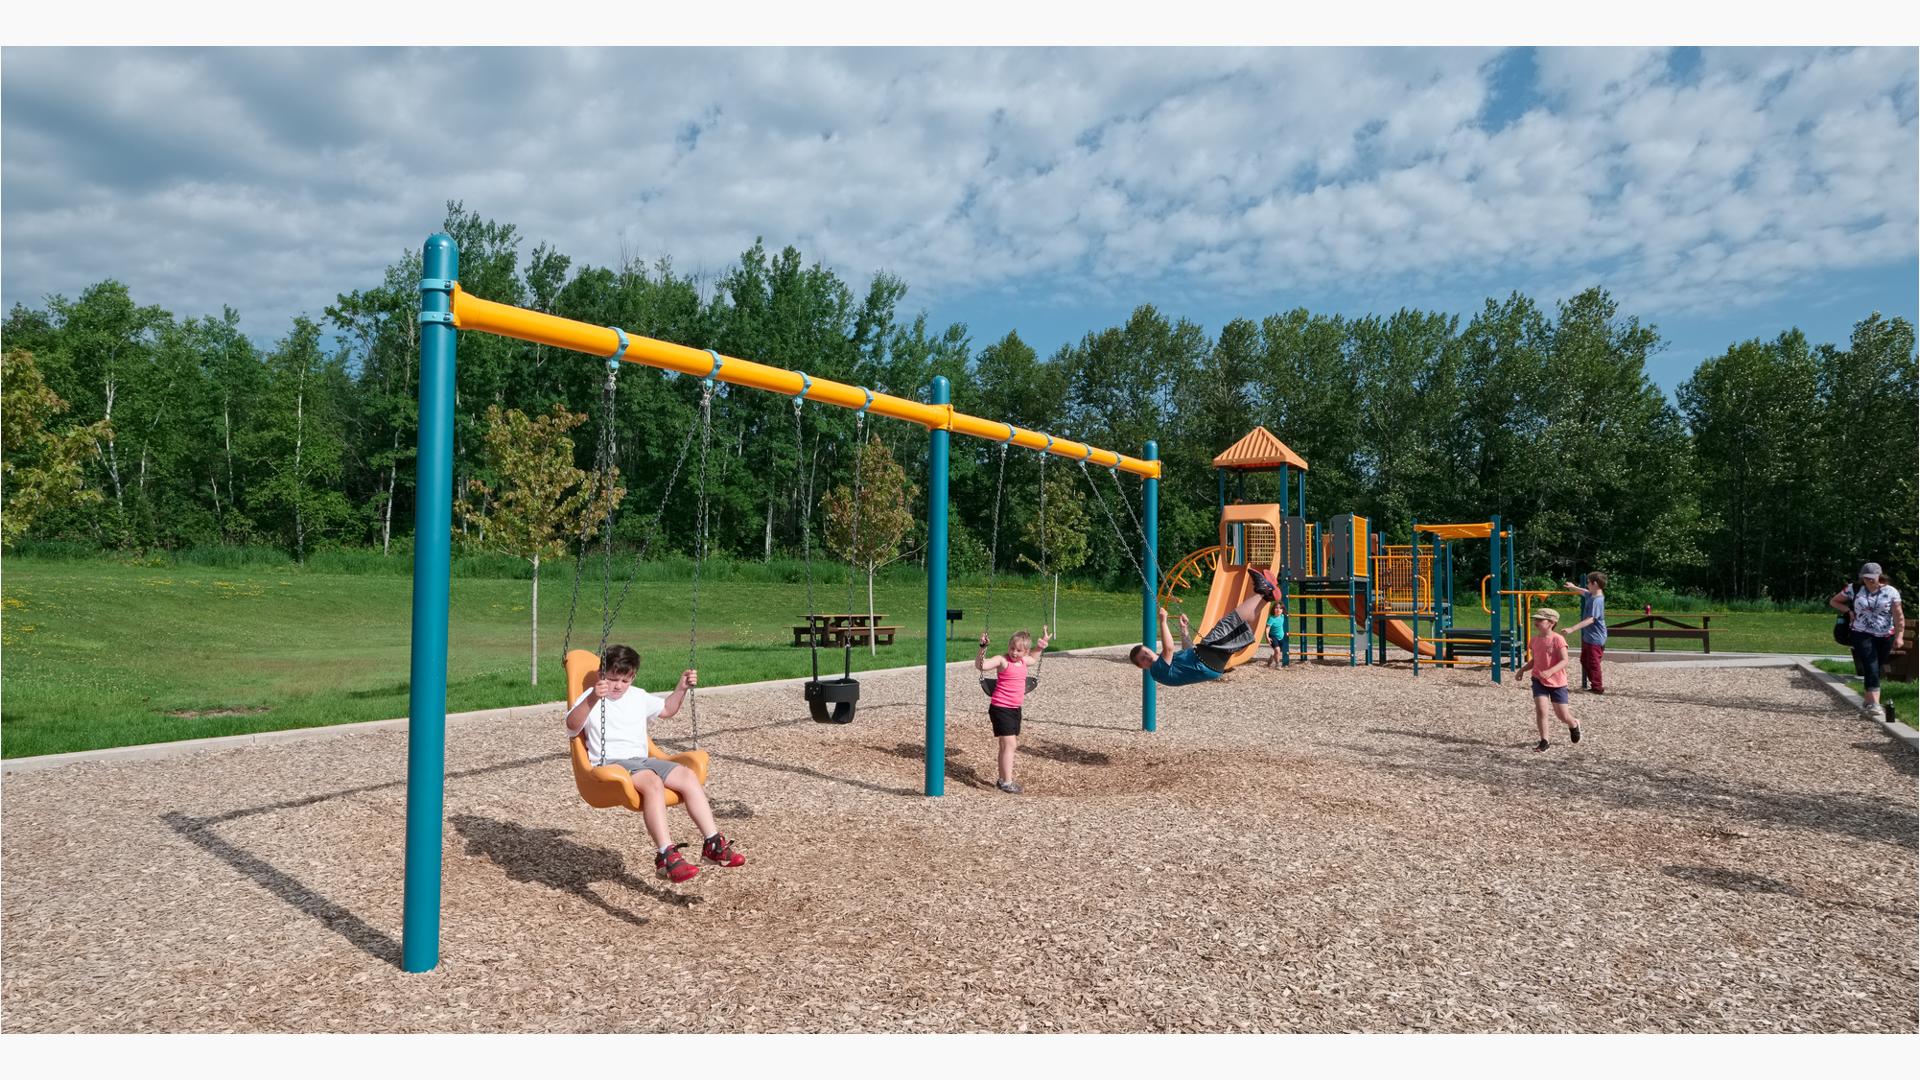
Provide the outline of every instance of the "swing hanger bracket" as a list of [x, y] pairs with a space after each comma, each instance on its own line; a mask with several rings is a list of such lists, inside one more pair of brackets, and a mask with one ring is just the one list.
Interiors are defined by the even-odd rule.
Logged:
[[609, 327], [616, 336], [618, 343], [616, 351], [606, 358], [609, 372], [616, 372], [619, 368], [620, 364], [630, 345], [629, 338], [620, 327]]
[[724, 364], [724, 359], [713, 349], [705, 350], [712, 359], [712, 365], [704, 380], [710, 387], [720, 372]]

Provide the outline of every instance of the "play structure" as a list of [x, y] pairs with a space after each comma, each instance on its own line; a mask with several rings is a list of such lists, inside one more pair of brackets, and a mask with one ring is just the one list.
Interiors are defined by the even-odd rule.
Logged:
[[[1121, 472], [1143, 477], [1142, 510], [1135, 516], [1130, 500], [1121, 498], [1138, 536], [1142, 557], [1123, 544], [1142, 576], [1142, 638], [1153, 641], [1156, 632], [1158, 483], [1162, 470], [1153, 441], [1136, 457], [958, 412], [951, 407], [948, 379], [935, 376], [923, 402], [763, 364], [481, 299], [459, 287], [457, 246], [447, 234], [433, 234], [423, 249], [416, 519], [411, 626], [405, 891], [401, 964], [410, 973], [438, 965], [444, 807], [446, 684], [449, 608], [454, 390], [458, 331], [489, 333], [595, 356], [608, 367], [599, 453], [610, 463], [612, 402], [623, 363], [649, 366], [702, 379], [701, 412], [680, 451], [682, 464], [698, 434], [700, 496], [704, 503], [712, 397], [717, 383], [781, 394], [793, 398], [797, 416], [806, 401], [868, 413], [922, 425], [929, 433], [926, 566], [928, 581], [926, 641], [924, 794], [944, 794], [949, 433], [958, 433], [1048, 455], [1075, 460], [1092, 485], [1091, 466], [1106, 467], [1117, 488]], [[804, 694], [815, 719], [851, 721], [859, 695], [848, 657], [840, 680], [821, 680], [815, 651], [815, 673]], [[579, 741], [573, 753], [577, 788], [590, 806], [633, 806], [630, 783], [623, 789], [586, 758]], [[699, 578], [706, 542], [703, 511], [695, 547], [690, 663], [697, 649]], [[603, 559], [609, 571], [603, 591], [602, 642], [610, 632], [619, 603], [610, 601], [611, 522], [604, 526]], [[1142, 729], [1155, 731], [1156, 684], [1142, 671]], [[579, 696], [589, 665], [568, 657], [569, 694]], [[687, 696], [698, 748], [697, 691]], [[595, 469], [602, 491], [610, 489], [605, 463]], [[659, 529], [667, 495], [640, 552]], [[677, 463], [666, 494], [681, 471]], [[1102, 497], [1102, 510], [1118, 525]]]
[[[1211, 626], [1252, 592], [1249, 567], [1265, 570], [1278, 582], [1289, 628], [1281, 663], [1326, 659], [1343, 651], [1349, 665], [1387, 663], [1390, 645], [1409, 655], [1415, 675], [1423, 665], [1487, 668], [1493, 681], [1524, 663], [1528, 623], [1534, 604], [1558, 591], [1506, 588], [1504, 582], [1517, 582], [1512, 531], [1496, 515], [1481, 523], [1411, 523], [1409, 543], [1387, 544], [1365, 516], [1348, 513], [1315, 523], [1307, 511], [1308, 462], [1262, 426], [1214, 457], [1219, 532], [1216, 543], [1187, 554], [1161, 577], [1160, 602], [1180, 603], [1182, 592], [1207, 580], [1206, 602], [1198, 626]], [[1479, 581], [1479, 613], [1456, 606], [1458, 543], [1487, 541], [1489, 572]], [[1248, 503], [1249, 478], [1277, 473], [1277, 502]], [[1249, 661], [1265, 646], [1263, 640], [1237, 653], [1230, 667]]]

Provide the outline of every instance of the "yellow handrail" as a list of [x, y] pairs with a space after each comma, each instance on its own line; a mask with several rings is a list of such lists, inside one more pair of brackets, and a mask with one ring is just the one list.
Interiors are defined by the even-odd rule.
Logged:
[[1173, 593], [1189, 584], [1189, 575], [1197, 570], [1201, 560], [1228, 550], [1225, 545], [1214, 545], [1193, 551], [1183, 558], [1164, 577], [1158, 590], [1158, 599], [1161, 604], [1178, 601]]
[[[688, 374], [881, 415], [998, 442], [1004, 442], [1156, 479], [1161, 476], [1161, 463], [1131, 457], [1081, 443], [957, 412], [949, 405], [932, 405], [734, 357], [716, 357], [707, 351], [630, 334], [622, 361]], [[454, 284], [452, 290], [453, 326], [611, 358], [621, 349], [619, 331], [478, 298]]]

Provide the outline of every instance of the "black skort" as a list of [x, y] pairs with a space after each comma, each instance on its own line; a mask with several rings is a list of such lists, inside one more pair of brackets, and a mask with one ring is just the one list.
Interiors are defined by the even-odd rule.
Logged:
[[1023, 715], [1022, 708], [993, 705], [989, 705], [989, 713], [993, 733], [996, 737], [1017, 736], [1021, 733]]

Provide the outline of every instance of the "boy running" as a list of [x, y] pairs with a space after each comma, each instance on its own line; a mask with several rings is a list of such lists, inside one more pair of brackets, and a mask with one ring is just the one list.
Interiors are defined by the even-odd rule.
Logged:
[[[1558, 719], [1569, 729], [1571, 742], [1579, 743], [1582, 729], [1570, 713], [1567, 669], [1569, 657], [1565, 639], [1555, 629], [1560, 615], [1555, 609], [1542, 607], [1534, 610], [1533, 617], [1535, 636], [1528, 641], [1529, 657], [1519, 670], [1523, 672], [1532, 670], [1532, 696], [1539, 739], [1535, 752], [1545, 752], [1550, 744], [1547, 735], [1547, 709], [1550, 702]], [[1567, 631], [1584, 626], [1584, 621]]]

